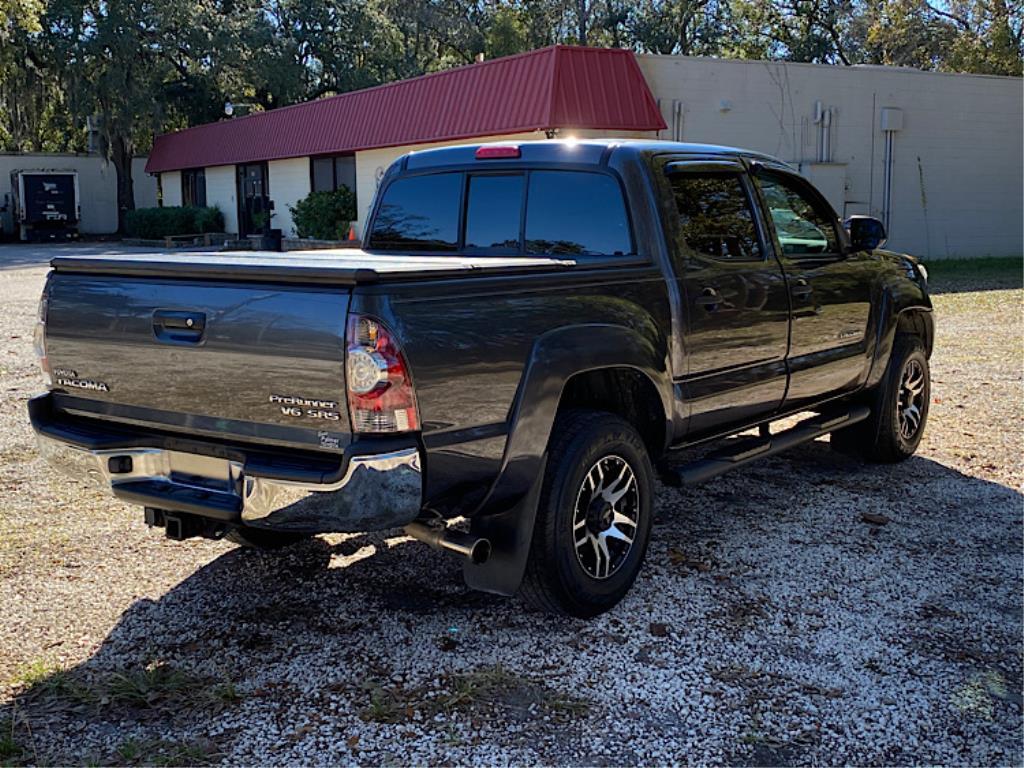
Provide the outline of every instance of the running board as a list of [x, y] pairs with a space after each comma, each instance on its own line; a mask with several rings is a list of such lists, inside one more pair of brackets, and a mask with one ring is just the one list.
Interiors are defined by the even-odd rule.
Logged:
[[865, 420], [870, 416], [871, 411], [868, 406], [857, 406], [845, 411], [826, 413], [809, 418], [786, 430], [774, 435], [767, 434], [767, 425], [763, 425], [761, 436], [742, 440], [727, 448], [709, 454], [703, 458], [681, 466], [666, 466], [661, 469], [661, 480], [672, 487], [692, 486], [706, 481], [756, 460], [774, 455], [832, 432]]

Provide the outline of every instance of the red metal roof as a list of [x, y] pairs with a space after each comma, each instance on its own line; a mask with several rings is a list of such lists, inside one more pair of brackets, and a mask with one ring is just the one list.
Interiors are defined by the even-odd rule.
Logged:
[[631, 50], [562, 46], [553, 47], [452, 69], [407, 80], [157, 136], [145, 170], [151, 173], [187, 168], [233, 164], [557, 128], [637, 131], [660, 130], [667, 127]]

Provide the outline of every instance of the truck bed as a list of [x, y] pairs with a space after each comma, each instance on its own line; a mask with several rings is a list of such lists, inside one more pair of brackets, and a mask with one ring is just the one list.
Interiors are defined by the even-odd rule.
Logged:
[[260, 282], [351, 285], [417, 278], [445, 278], [479, 272], [498, 273], [564, 269], [575, 265], [574, 260], [539, 257], [471, 257], [451, 255], [418, 256], [371, 254], [361, 249], [341, 249], [277, 252], [248, 251], [222, 252], [182, 252], [174, 251], [138, 254], [108, 255], [60, 256], [50, 262], [57, 272], [153, 277], [224, 279]]

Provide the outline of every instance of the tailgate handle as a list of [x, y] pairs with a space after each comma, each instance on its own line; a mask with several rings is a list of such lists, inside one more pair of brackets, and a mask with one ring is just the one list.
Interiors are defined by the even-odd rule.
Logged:
[[202, 340], [206, 324], [206, 316], [204, 312], [186, 311], [156, 310], [153, 315], [153, 328], [156, 338], [161, 342], [176, 344], [197, 344]]

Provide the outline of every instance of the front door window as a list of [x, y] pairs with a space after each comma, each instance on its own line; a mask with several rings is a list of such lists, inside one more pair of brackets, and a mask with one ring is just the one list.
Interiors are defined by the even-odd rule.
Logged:
[[782, 254], [795, 258], [808, 257], [839, 256], [840, 246], [832, 215], [819, 200], [812, 198], [793, 184], [778, 176], [763, 174], [758, 179], [760, 188], [774, 226]]
[[835, 393], [854, 389], [862, 384], [868, 372], [867, 361], [871, 337], [868, 332], [873, 278], [878, 265], [865, 253], [844, 253], [836, 218], [828, 203], [800, 178], [782, 171], [762, 170], [755, 178], [775, 232], [775, 244], [789, 283], [792, 318], [789, 353], [790, 379], [786, 402], [786, 408], [799, 408]]

